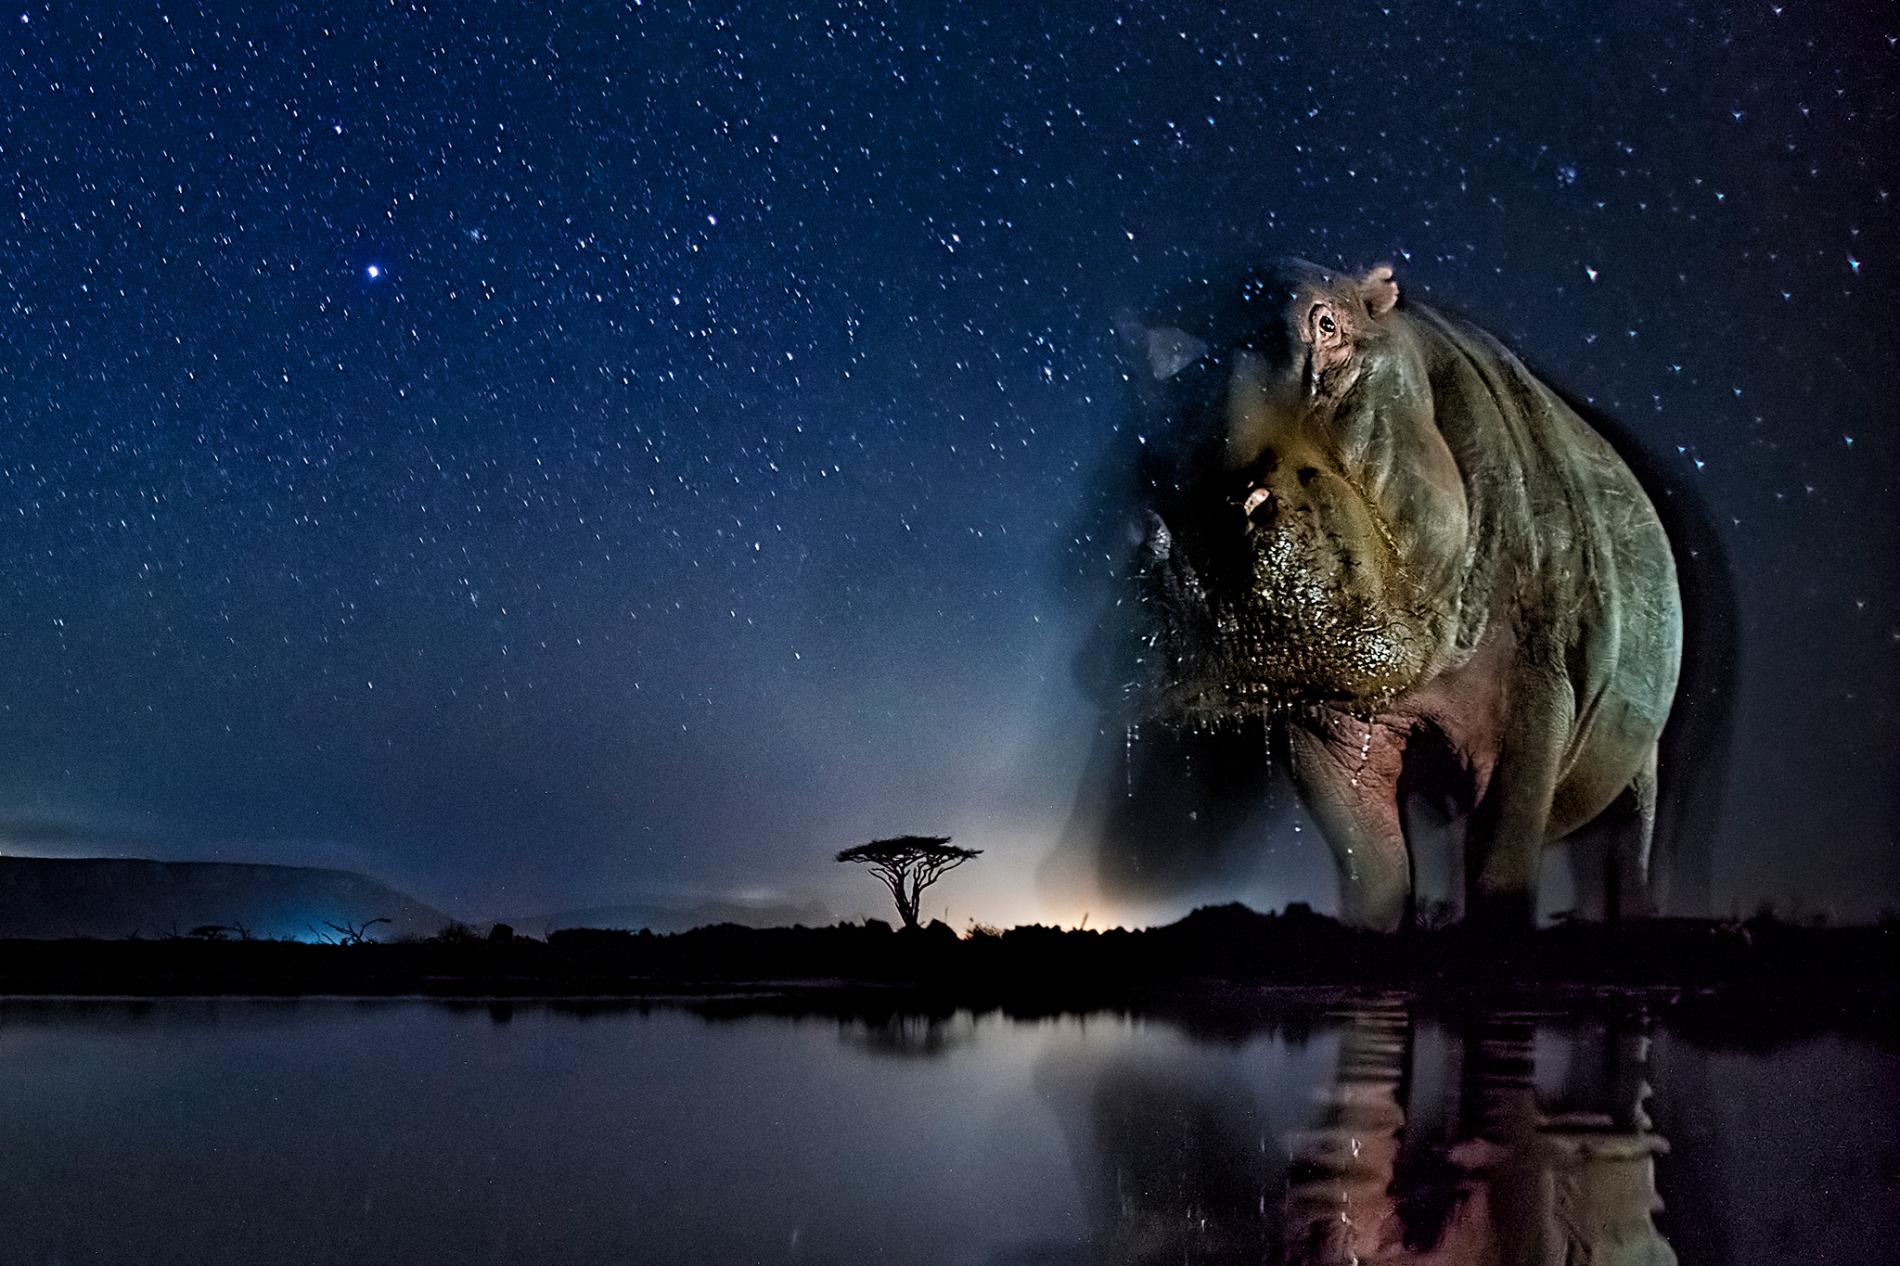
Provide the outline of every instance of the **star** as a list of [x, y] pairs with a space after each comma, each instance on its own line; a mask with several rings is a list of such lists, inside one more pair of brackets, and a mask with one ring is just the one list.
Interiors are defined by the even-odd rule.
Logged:
[[371, 263], [365, 269], [365, 275], [371, 281], [379, 280], [383, 274], [383, 269], [379, 264]]

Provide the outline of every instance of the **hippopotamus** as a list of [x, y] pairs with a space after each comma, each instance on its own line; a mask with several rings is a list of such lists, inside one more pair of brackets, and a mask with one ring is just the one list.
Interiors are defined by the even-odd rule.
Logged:
[[[1139, 455], [1126, 488], [1133, 514], [1112, 642], [1095, 644], [1111, 687], [1110, 711], [1135, 735], [1174, 734], [1175, 756], [1132, 765], [1099, 839], [1104, 876], [1125, 890], [1169, 869], [1168, 851], [1242, 820], [1201, 793], [1287, 777], [1330, 848], [1338, 873], [1343, 920], [1393, 930], [1412, 919], [1421, 804], [1462, 834], [1464, 916], [1508, 928], [1534, 922], [1541, 860], [1548, 845], [1587, 831], [1607, 841], [1597, 898], [1610, 917], [1654, 913], [1660, 900], [1652, 868], [1661, 739], [1678, 683], [1684, 632], [1676, 559], [1655, 505], [1612, 444], [1492, 335], [1402, 295], [1391, 266], [1351, 273], [1285, 259], [1224, 284], [1206, 283], [1123, 325], [1137, 388]], [[1253, 736], [1191, 771], [1194, 733]]]

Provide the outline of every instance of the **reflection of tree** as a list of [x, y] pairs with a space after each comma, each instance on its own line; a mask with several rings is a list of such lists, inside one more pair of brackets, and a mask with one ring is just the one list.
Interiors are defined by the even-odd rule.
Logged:
[[846, 1039], [862, 1045], [865, 1050], [880, 1054], [907, 1057], [937, 1057], [969, 1041], [974, 1034], [967, 1024], [959, 1024], [956, 1016], [939, 1016], [912, 1014], [895, 1014], [879, 1018], [866, 1018], [845, 1028]]

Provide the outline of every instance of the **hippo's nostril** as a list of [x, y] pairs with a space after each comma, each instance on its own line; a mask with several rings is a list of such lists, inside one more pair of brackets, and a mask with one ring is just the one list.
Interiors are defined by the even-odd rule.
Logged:
[[1308, 485], [1319, 473], [1316, 468], [1309, 466], [1298, 468], [1297, 475], [1299, 481], [1302, 486]]

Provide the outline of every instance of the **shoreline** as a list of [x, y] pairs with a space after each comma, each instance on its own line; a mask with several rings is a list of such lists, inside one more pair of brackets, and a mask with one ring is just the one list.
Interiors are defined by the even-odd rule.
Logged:
[[727, 924], [667, 935], [588, 929], [558, 931], [541, 940], [497, 931], [346, 945], [207, 937], [104, 940], [0, 940], [0, 1001], [150, 1001], [166, 999], [380, 999], [499, 1005], [544, 1002], [573, 1006], [689, 1006], [702, 1009], [833, 1013], [977, 1010], [1023, 1015], [1266, 1011], [1388, 998], [1429, 1010], [1515, 1007], [1555, 1013], [1629, 1012], [1684, 1015], [1740, 1033], [1826, 1026], [1900, 1034], [1900, 923], [1835, 928], [1768, 921], [1658, 920], [1611, 925], [1572, 925], [1492, 937], [1462, 927], [1389, 936], [1356, 930], [1305, 910], [1264, 916], [1237, 905], [1200, 909], [1177, 923], [1144, 930], [1069, 931], [1035, 926], [960, 936], [942, 924], [899, 932], [879, 922], [759, 930]]

